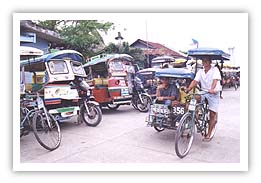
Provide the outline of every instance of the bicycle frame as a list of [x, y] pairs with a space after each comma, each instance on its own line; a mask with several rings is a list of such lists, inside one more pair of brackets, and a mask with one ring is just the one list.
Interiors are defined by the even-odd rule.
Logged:
[[[203, 132], [204, 129], [205, 131], [207, 121], [209, 120], [207, 115], [209, 110], [208, 109], [208, 104], [204, 101], [197, 102], [196, 97], [196, 95], [203, 95], [207, 93], [208, 92], [204, 90], [200, 90], [204, 92], [205, 93], [196, 93], [194, 92], [190, 95], [193, 95], [192, 100], [191, 98], [189, 105], [187, 114], [188, 113], [190, 113], [192, 116], [192, 123], [191, 125], [195, 126], [195, 121], [197, 120], [197, 124], [196, 126], [198, 131]], [[194, 119], [196, 118], [196, 113], [199, 112], [197, 113], [201, 112], [198, 110], [201, 110], [202, 114], [202, 116], [199, 116], [199, 113], [197, 117], [198, 119]], [[202, 124], [200, 124], [200, 120], [202, 121]], [[198, 118], [202, 118], [200, 119]]]
[[[19, 107], [23, 110], [25, 110], [25, 114], [26, 114], [24, 118], [22, 119], [20, 119], [20, 129], [24, 128], [25, 127], [24, 125], [27, 119], [29, 123], [30, 123], [30, 119], [34, 114], [37, 111], [43, 109], [45, 115], [47, 120], [48, 127], [51, 127], [49, 116], [46, 114], [48, 113], [47, 110], [44, 105], [43, 99], [40, 97], [38, 91], [36, 94], [36, 100], [34, 100], [30, 103], [32, 107], [32, 109], [28, 109], [25, 105], [25, 107]], [[30, 96], [33, 97], [35, 97], [35, 95]], [[29, 124], [30, 127], [31, 124]]]

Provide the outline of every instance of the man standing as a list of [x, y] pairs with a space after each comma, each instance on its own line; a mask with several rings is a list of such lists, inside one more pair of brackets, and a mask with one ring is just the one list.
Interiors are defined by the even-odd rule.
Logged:
[[211, 139], [211, 132], [215, 125], [215, 121], [218, 110], [219, 102], [219, 97], [218, 93], [222, 90], [222, 87], [220, 83], [221, 77], [220, 73], [217, 67], [215, 67], [211, 66], [211, 58], [208, 56], [204, 56], [206, 57], [202, 58], [203, 69], [201, 69], [197, 72], [195, 77], [193, 81], [192, 81], [187, 89], [188, 92], [198, 84], [198, 81], [201, 85], [201, 88], [208, 91], [209, 92], [201, 96], [201, 100], [207, 99], [208, 101], [210, 113], [210, 120], [208, 132], [204, 140], [206, 141], [210, 141]]

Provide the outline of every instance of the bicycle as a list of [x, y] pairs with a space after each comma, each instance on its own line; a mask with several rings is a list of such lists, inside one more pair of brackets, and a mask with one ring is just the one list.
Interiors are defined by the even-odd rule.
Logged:
[[[189, 103], [188, 110], [182, 117], [176, 133], [175, 140], [175, 149], [176, 153], [179, 158], [184, 158], [189, 152], [191, 148], [194, 139], [195, 129], [196, 127], [197, 132], [200, 133], [205, 138], [208, 133], [210, 114], [209, 107], [208, 103], [206, 99], [205, 100], [198, 103], [197, 104], [196, 95], [203, 95], [207, 93], [207, 91], [205, 90], [200, 89], [202, 93], [196, 93], [194, 92], [188, 96], [188, 97], [192, 95], [192, 98], [191, 98]], [[216, 131], [217, 118], [217, 114], [216, 116], [215, 123], [210, 136], [210, 139], [212, 139]]]
[[55, 119], [47, 110], [44, 105], [43, 99], [39, 96], [39, 93], [36, 93], [36, 95], [27, 95], [25, 96], [30, 98], [22, 98], [20, 101], [20, 137], [27, 135], [28, 135], [31, 130], [33, 130], [35, 136], [39, 144], [46, 149], [51, 151], [56, 149], [60, 146], [61, 140], [61, 135], [60, 128], [58, 123]]

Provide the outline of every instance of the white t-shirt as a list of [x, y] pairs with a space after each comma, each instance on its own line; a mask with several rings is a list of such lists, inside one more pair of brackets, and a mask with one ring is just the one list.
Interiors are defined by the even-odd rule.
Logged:
[[217, 91], [217, 92], [222, 90], [222, 87], [220, 83], [221, 77], [220, 73], [217, 67], [215, 67], [211, 66], [210, 70], [206, 73], [205, 74], [204, 68], [199, 70], [196, 74], [196, 75], [194, 79], [195, 80], [199, 82], [200, 82], [202, 90], [203, 89], [211, 89], [211, 86], [214, 79], [216, 79], [218, 80], [216, 86], [214, 90]]

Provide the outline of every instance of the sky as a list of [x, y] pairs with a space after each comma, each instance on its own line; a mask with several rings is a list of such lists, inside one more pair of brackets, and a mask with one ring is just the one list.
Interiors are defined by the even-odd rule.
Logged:
[[115, 39], [119, 31], [126, 42], [132, 43], [138, 39], [146, 40], [162, 44], [176, 51], [180, 50], [185, 51], [196, 47], [196, 45], [192, 45], [192, 39], [198, 40], [198, 47], [209, 47], [218, 48], [230, 54], [229, 48], [234, 48], [234, 53], [231, 58], [231, 65], [239, 65], [247, 59], [248, 41], [248, 15], [245, 13], [164, 13], [142, 14], [133, 14], [122, 14], [119, 16], [114, 16], [111, 14], [107, 14], [106, 22], [107, 21], [113, 22], [115, 26], [114, 30], [109, 31], [108, 35], [103, 35], [105, 43], [111, 42], [118, 43]]
[[240, 66], [248, 60], [248, 13], [68, 13], [44, 13], [33, 14], [22, 14], [17, 17], [30, 20], [54, 20], [52, 19], [61, 20], [97, 20], [103, 22], [108, 21], [114, 23], [114, 30], [108, 31], [107, 35], [103, 34], [102, 35], [106, 44], [110, 42], [119, 43], [115, 39], [119, 31], [124, 39], [121, 41], [132, 43], [138, 39], [146, 40], [162, 44], [176, 51], [185, 51], [197, 47], [192, 45], [192, 39], [198, 40], [198, 47], [208, 47], [217, 48], [231, 54], [227, 48], [233, 48], [234, 51], [231, 57], [230, 65]]

